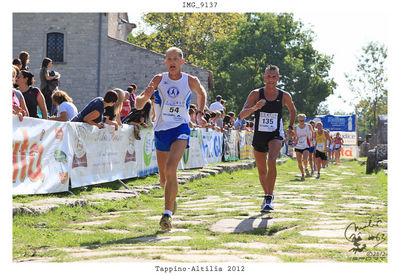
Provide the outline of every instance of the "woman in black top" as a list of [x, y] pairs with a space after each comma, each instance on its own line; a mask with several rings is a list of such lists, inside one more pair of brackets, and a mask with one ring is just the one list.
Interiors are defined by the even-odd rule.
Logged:
[[32, 85], [35, 81], [34, 79], [34, 75], [28, 71], [22, 70], [18, 75], [16, 79], [16, 83], [18, 84], [19, 89], [22, 93], [24, 97], [26, 105], [28, 109], [30, 117], [39, 118], [37, 107], [39, 107], [41, 111], [43, 120], [48, 118], [47, 114], [47, 110], [44, 97], [39, 89], [35, 87], [32, 87]]

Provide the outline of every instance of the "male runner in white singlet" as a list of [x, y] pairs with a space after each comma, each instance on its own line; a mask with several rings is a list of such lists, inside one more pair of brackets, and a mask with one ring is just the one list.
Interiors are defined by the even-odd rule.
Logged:
[[154, 76], [145, 90], [136, 98], [135, 105], [137, 109], [142, 109], [153, 93], [155, 98], [154, 109], [156, 118], [154, 124], [156, 153], [158, 166], [160, 177], [160, 183], [164, 190], [165, 206], [165, 210], [160, 221], [161, 230], [170, 230], [172, 227], [172, 215], [176, 209], [176, 199], [178, 191], [177, 168], [185, 150], [189, 145], [190, 130], [189, 125], [190, 117], [188, 112], [191, 98], [191, 91], [197, 92], [197, 98], [198, 110], [196, 116], [201, 126], [205, 127], [206, 121], [203, 117], [203, 112], [207, 97], [206, 91], [197, 77], [192, 76], [181, 71], [184, 61], [182, 50], [175, 47], [167, 49], [165, 63], [168, 71]]

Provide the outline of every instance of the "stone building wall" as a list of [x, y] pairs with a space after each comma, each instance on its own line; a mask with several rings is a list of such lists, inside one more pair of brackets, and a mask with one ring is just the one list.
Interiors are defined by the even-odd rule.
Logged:
[[[53, 31], [64, 33], [64, 63], [54, 63], [52, 69], [61, 73], [59, 88], [67, 92], [74, 100], [79, 111], [92, 99], [97, 96], [103, 96], [107, 89], [118, 87], [125, 90], [130, 83], [137, 83], [139, 92], [143, 90], [155, 74], [166, 71], [164, 63], [164, 55], [136, 46], [126, 42], [126, 37], [132, 27], [127, 24], [123, 24], [118, 28], [118, 18], [128, 19], [127, 13], [13, 13], [13, 57], [17, 57], [20, 51], [24, 50], [30, 53], [30, 61], [29, 66], [31, 71], [35, 76], [36, 82], [34, 86], [40, 87], [40, 79], [39, 74], [42, 61], [46, 56], [46, 34]], [[208, 92], [208, 78], [209, 72], [205, 69], [187, 64], [185, 64], [183, 70], [198, 77], [203, 85]], [[101, 35], [99, 38], [99, 25], [101, 21]], [[100, 61], [100, 74], [98, 74], [98, 65]], [[195, 94], [192, 98], [192, 102], [196, 102]]]

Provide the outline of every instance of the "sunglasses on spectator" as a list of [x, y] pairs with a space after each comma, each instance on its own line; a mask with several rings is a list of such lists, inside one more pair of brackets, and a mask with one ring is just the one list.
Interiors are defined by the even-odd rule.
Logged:
[[305, 122], [305, 120], [299, 120], [299, 122]]

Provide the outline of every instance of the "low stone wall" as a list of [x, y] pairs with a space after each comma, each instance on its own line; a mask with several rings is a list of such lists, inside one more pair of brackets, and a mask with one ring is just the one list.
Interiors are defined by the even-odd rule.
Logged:
[[369, 174], [374, 173], [372, 172], [377, 172], [381, 169], [387, 169], [387, 144], [378, 144], [376, 147], [368, 151], [367, 160], [366, 173]]

